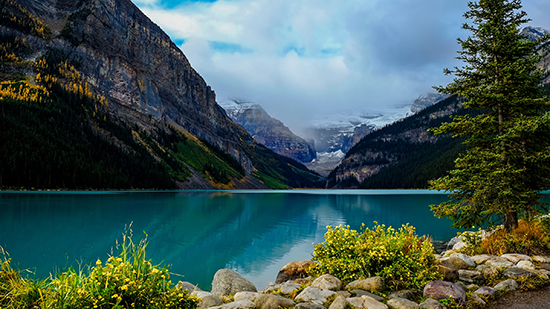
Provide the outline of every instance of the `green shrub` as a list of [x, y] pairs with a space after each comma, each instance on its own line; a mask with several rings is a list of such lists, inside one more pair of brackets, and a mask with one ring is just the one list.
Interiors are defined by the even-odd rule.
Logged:
[[361, 232], [349, 229], [349, 226], [328, 227], [325, 237], [325, 242], [315, 245], [312, 259], [318, 263], [309, 270], [312, 275], [317, 276], [327, 273], [331, 274], [348, 283], [354, 280], [376, 276], [380, 276], [385, 279], [387, 290], [398, 290], [404, 288], [420, 290], [429, 282], [443, 278], [438, 272], [435, 263], [434, 250], [430, 240], [416, 235], [414, 227], [407, 224], [396, 230], [391, 227], [386, 229], [384, 225], [379, 225], [375, 222], [373, 229], [366, 228]]
[[10, 261], [5, 253], [1, 260], [0, 279], [0, 308], [152, 308], [170, 308], [179, 309], [196, 308], [199, 300], [186, 292], [174, 287], [169, 279], [170, 275], [167, 266], [153, 265], [145, 256], [147, 244], [146, 238], [137, 244], [133, 243], [130, 237], [124, 235], [120, 253], [117, 257], [112, 256], [104, 263], [98, 259], [95, 266], [77, 270], [71, 268], [55, 276], [43, 281], [34, 281], [22, 277], [21, 272], [13, 270], [10, 266]]

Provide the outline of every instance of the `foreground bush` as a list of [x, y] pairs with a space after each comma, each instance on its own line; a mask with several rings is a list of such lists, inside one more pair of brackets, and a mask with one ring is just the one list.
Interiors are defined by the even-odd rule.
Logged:
[[88, 267], [84, 270], [76, 271], [72, 268], [46, 280], [40, 281], [31, 280], [23, 277], [20, 272], [10, 268], [10, 260], [5, 253], [1, 259], [0, 280], [0, 308], [152, 308], [176, 308], [180, 309], [195, 308], [198, 302], [197, 298], [187, 295], [186, 291], [174, 287], [172, 282], [168, 280], [170, 276], [166, 266], [153, 265], [145, 256], [147, 244], [146, 238], [135, 245], [130, 238], [124, 235], [120, 255], [116, 257], [112, 256], [104, 263], [98, 259], [94, 267]]
[[430, 241], [424, 237], [419, 238], [415, 233], [415, 229], [407, 224], [396, 230], [391, 227], [386, 229], [384, 225], [379, 225], [375, 222], [373, 229], [366, 228], [361, 232], [349, 229], [349, 226], [328, 227], [325, 237], [325, 242], [315, 245], [312, 259], [318, 263], [310, 271], [312, 275], [317, 276], [327, 273], [335, 276], [348, 283], [354, 280], [377, 276], [383, 277], [389, 290], [397, 290], [405, 288], [417, 290], [421, 290], [427, 283], [442, 278], [435, 265], [434, 249]]

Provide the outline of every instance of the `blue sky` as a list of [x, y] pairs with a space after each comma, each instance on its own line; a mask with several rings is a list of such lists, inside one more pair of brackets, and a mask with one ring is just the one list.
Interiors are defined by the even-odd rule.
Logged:
[[[380, 111], [411, 102], [420, 95], [430, 91], [432, 86], [448, 83], [452, 78], [442, 74], [444, 68], [460, 65], [454, 58], [459, 47], [455, 39], [469, 34], [460, 29], [464, 20], [462, 16], [467, 9], [467, 0], [221, 0], [131, 0], [150, 18], [168, 33], [185, 54], [193, 66], [215, 90], [219, 103], [236, 98], [257, 102], [271, 114], [298, 132], [313, 119], [335, 113], [357, 111]], [[533, 20], [529, 25], [550, 29], [550, 0], [523, 0], [523, 8]]]

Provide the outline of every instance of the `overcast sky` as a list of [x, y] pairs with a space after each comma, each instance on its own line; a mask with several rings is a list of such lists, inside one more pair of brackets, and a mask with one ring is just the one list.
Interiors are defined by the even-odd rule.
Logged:
[[[412, 102], [420, 95], [432, 91], [431, 86], [446, 84], [451, 81], [451, 77], [443, 75], [443, 69], [461, 65], [454, 58], [459, 47], [455, 39], [469, 35], [460, 27], [465, 20], [462, 16], [468, 9], [466, 0], [201, 0], [132, 0], [142, 11], [170, 35], [196, 69], [214, 89], [219, 103], [235, 98], [253, 101], [263, 106], [272, 116], [281, 120], [295, 131], [321, 115], [358, 110], [375, 112]], [[523, 9], [533, 21], [529, 25], [550, 29], [550, 0], [523, 0]]]

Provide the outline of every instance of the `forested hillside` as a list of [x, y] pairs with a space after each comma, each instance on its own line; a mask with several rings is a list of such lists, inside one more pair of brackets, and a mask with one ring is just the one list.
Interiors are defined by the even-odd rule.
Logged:
[[[7, 0], [0, 3], [0, 189], [154, 189], [269, 188], [312, 187], [318, 179], [317, 175], [295, 161], [278, 155], [256, 142], [239, 126], [233, 123], [216, 103], [213, 93], [196, 72], [189, 67], [182, 53], [170, 42], [160, 42], [158, 37], [146, 37], [138, 44], [166, 49], [172, 56], [173, 73], [183, 70], [188, 72], [177, 77], [180, 84], [171, 86], [185, 95], [179, 97], [162, 92], [176, 80], [156, 80], [152, 72], [142, 71], [155, 55], [140, 54], [140, 66], [133, 59], [136, 51], [113, 35], [114, 41], [104, 46], [95, 41], [115, 29], [115, 24], [96, 23], [90, 11], [112, 9], [100, 1], [84, 1], [68, 4]], [[134, 14], [127, 20], [117, 20], [117, 30], [132, 32], [125, 23], [136, 23], [155, 31], [161, 31], [128, 1], [118, 0], [115, 9]], [[119, 45], [130, 49], [126, 55], [112, 49]], [[93, 32], [97, 36], [91, 36], [85, 32]]]

